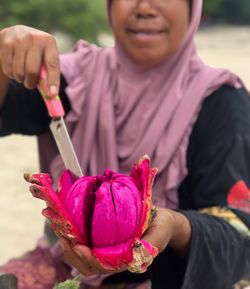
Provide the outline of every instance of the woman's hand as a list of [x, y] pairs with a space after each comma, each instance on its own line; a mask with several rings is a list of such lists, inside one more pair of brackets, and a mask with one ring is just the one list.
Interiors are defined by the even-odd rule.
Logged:
[[45, 32], [29, 27], [21, 25], [9, 27], [0, 31], [0, 69], [4, 75], [19, 82], [24, 84], [27, 88], [32, 89], [37, 87], [39, 79], [39, 74], [42, 64], [46, 67], [48, 74], [48, 83], [51, 96], [54, 96], [58, 94], [60, 76], [59, 57], [55, 38], [51, 35]]
[[154, 246], [158, 248], [160, 254], [167, 246], [171, 247], [174, 250], [180, 255], [184, 257], [188, 255], [190, 239], [191, 239], [191, 225], [188, 219], [182, 214], [176, 211], [164, 208], [157, 208], [157, 215], [152, 224], [144, 234], [141, 238], [150, 243]]
[[[182, 214], [172, 210], [162, 208], [158, 208], [157, 215], [152, 224], [144, 234], [142, 238], [143, 239], [159, 249], [160, 253], [168, 246], [172, 247], [178, 253], [183, 256], [187, 256], [191, 234], [191, 226], [187, 218]], [[116, 273], [124, 271], [128, 268], [125, 267], [118, 271], [105, 269], [92, 254], [90, 248], [82, 245], [76, 245], [73, 249], [67, 240], [61, 237], [60, 242], [63, 248], [66, 260], [82, 274], [86, 276], [97, 274], [105, 274]]]
[[73, 249], [71, 246], [68, 240], [64, 238], [60, 238], [60, 242], [62, 247], [63, 247], [65, 259], [82, 274], [86, 276], [89, 276], [97, 274], [109, 274], [121, 272], [126, 270], [128, 268], [123, 268], [119, 270], [111, 270], [105, 269], [91, 253], [91, 249], [83, 245], [76, 245]]

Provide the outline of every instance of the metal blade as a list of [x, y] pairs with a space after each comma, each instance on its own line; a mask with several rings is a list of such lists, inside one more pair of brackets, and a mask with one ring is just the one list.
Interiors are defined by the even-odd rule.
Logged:
[[71, 172], [77, 176], [81, 176], [83, 175], [77, 158], [71, 141], [64, 121], [62, 117], [57, 119], [52, 119], [50, 126], [53, 135], [62, 158], [66, 168], [70, 170]]

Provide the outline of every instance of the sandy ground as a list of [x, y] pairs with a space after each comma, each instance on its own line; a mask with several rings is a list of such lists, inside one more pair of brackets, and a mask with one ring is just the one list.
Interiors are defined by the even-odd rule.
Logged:
[[[36, 139], [32, 137], [11, 136], [0, 139], [0, 185], [1, 189], [0, 196], [0, 263], [5, 262], [8, 258], [19, 255], [25, 251], [34, 247], [36, 241], [42, 232], [44, 219], [40, 213], [45, 204], [32, 198], [27, 185], [23, 179], [23, 172], [38, 172], [38, 165]], [[248, 85], [250, 88], [250, 27], [239, 28], [231, 27], [218, 27], [211, 29], [204, 29], [200, 31], [197, 38], [197, 42], [199, 53], [207, 63], [216, 66], [225, 66], [238, 73]]]

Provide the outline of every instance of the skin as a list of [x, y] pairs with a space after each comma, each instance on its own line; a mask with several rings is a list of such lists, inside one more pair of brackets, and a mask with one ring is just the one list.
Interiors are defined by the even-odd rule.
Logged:
[[155, 1], [151, 0], [129, 1], [125, 0], [113, 0], [110, 13], [113, 32], [117, 41], [131, 59], [139, 65], [146, 68], [162, 63], [164, 61], [177, 51], [181, 44], [187, 32], [189, 24], [189, 0], [173, 0], [169, 1], [159, 0]]
[[59, 56], [55, 38], [51, 35], [45, 32], [29, 27], [21, 25], [9, 27], [0, 31], [0, 107], [3, 103], [6, 95], [9, 79], [14, 79], [19, 82], [24, 84], [28, 89], [36, 88], [38, 84], [40, 68], [43, 64], [46, 68], [48, 73], [48, 82], [50, 89], [50, 94], [52, 97], [58, 94], [60, 78]]
[[[177, 253], [185, 258], [188, 254], [189, 246], [191, 235], [191, 226], [187, 218], [183, 214], [164, 208], [158, 208], [157, 215], [149, 229], [145, 233], [142, 238], [157, 248], [161, 252], [168, 246], [175, 250]], [[116, 273], [124, 271], [128, 268], [125, 267], [117, 270], [112, 271], [104, 269], [93, 255], [92, 257], [91, 251], [88, 247], [81, 245], [76, 245], [73, 249], [66, 239], [62, 238], [61, 237], [60, 242], [63, 248], [65, 257], [79, 272], [86, 276], [90, 276], [96, 274], [103, 274]]]
[[[164, 2], [163, 0], [113, 0], [110, 13], [113, 31], [118, 42], [133, 61], [143, 68], [149, 68], [161, 63], [171, 56], [180, 46], [188, 30], [189, 16], [189, 9], [188, 0], [173, 0]], [[48, 74], [48, 81], [51, 97], [57, 95], [59, 87], [60, 72], [59, 63], [59, 58], [55, 39], [52, 35], [26, 26], [19, 25], [6, 28], [0, 31], [0, 106], [3, 104], [8, 86], [9, 79], [14, 79], [31, 89], [37, 87], [41, 65], [46, 67]], [[157, 216], [151, 226], [145, 233], [143, 238], [159, 249], [160, 253], [168, 246], [172, 248], [179, 254], [184, 257], [188, 256], [188, 251], [191, 235], [191, 226], [187, 218], [180, 213], [167, 209], [159, 208]], [[78, 245], [73, 248], [69, 245], [68, 241], [64, 239], [59, 239], [63, 248], [65, 257], [79, 272], [87, 276], [95, 274], [112, 273], [100, 265], [98, 261], [91, 255], [90, 249], [85, 246]], [[122, 268], [119, 272], [127, 269]], [[119, 271], [111, 271], [114, 273]]]

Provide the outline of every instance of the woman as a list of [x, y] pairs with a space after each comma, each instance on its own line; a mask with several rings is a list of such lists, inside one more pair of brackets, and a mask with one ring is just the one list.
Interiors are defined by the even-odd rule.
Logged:
[[[60, 240], [64, 254], [50, 231], [46, 228], [49, 244], [44, 242], [22, 259], [10, 261], [0, 269], [5, 272], [13, 272], [19, 277], [20, 289], [50, 289], [54, 281], [71, 276], [70, 265], [74, 267], [72, 274], [82, 273], [83, 283], [98, 286], [102, 280], [103, 284], [128, 283], [132, 286], [150, 286], [146, 280], [151, 279], [153, 288], [193, 289], [204, 288], [228, 289], [241, 279], [249, 277], [250, 269], [249, 175], [250, 168], [247, 162], [250, 146], [249, 139], [250, 109], [249, 94], [238, 77], [223, 69], [213, 69], [205, 65], [197, 55], [194, 43], [194, 37], [200, 21], [202, 0], [112, 0], [107, 2], [108, 14], [116, 42], [114, 48], [103, 49], [82, 41], [78, 43], [73, 52], [60, 56], [61, 74], [60, 94], [67, 112], [66, 120], [72, 140], [84, 173], [94, 175], [102, 173], [106, 166], [123, 173], [128, 173], [133, 163], [142, 155], [146, 153], [152, 158], [152, 166], [159, 169], [153, 192], [154, 203], [159, 207], [157, 217], [143, 237], [158, 248], [160, 252], [146, 274], [141, 275], [125, 272], [106, 276], [107, 271], [92, 257], [88, 248], [80, 245], [71, 248], [65, 239]], [[1, 113], [2, 123], [1, 136], [11, 133], [38, 134], [42, 171], [50, 171], [56, 182], [64, 167], [48, 131], [49, 119], [39, 94], [36, 90], [27, 90], [37, 86], [39, 71], [42, 64], [47, 65], [51, 96], [56, 95], [59, 87], [59, 62], [54, 39], [46, 33], [29, 28], [17, 26], [1, 30], [0, 43], [2, 73], [0, 80], [2, 109]], [[8, 78], [13, 78], [18, 82], [9, 82]]]

